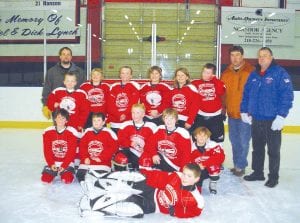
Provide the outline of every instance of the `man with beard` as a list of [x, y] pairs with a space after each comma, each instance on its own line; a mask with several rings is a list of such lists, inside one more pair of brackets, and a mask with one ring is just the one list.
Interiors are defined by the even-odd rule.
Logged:
[[60, 62], [59, 62], [48, 70], [44, 81], [43, 92], [42, 90], [43, 115], [48, 119], [52, 118], [51, 117], [51, 112], [46, 105], [47, 103], [48, 96], [52, 91], [58, 87], [63, 87], [64, 74], [68, 72], [74, 73], [76, 75], [77, 79], [77, 84], [74, 89], [78, 89], [81, 84], [85, 81], [86, 81], [86, 76], [83, 70], [71, 61], [72, 59], [72, 51], [69, 47], [64, 47], [59, 50], [59, 54]]

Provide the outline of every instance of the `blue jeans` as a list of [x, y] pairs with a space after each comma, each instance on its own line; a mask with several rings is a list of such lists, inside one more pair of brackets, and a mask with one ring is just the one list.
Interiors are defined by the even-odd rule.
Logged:
[[248, 162], [247, 159], [249, 148], [249, 144], [251, 137], [251, 125], [245, 123], [240, 119], [238, 119], [228, 118], [229, 138], [232, 146], [233, 162], [235, 168], [244, 169], [248, 166]]

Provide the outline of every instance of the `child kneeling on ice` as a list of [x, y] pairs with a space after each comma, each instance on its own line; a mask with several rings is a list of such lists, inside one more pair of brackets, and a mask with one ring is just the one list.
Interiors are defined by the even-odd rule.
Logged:
[[216, 186], [219, 179], [220, 169], [221, 171], [221, 166], [225, 159], [224, 151], [220, 144], [210, 140], [211, 132], [205, 127], [199, 127], [194, 130], [193, 135], [196, 141], [192, 145], [192, 161], [199, 165], [201, 169], [201, 176], [200, 180], [196, 185], [201, 193], [202, 184], [205, 179], [209, 178], [210, 180], [209, 185], [209, 189], [210, 193], [215, 194], [217, 193], [217, 188]]
[[44, 168], [42, 172], [41, 181], [45, 183], [52, 183], [56, 176], [59, 175], [61, 179], [65, 184], [69, 184], [73, 182], [74, 178], [74, 165], [73, 161], [76, 153], [77, 141], [79, 134], [76, 129], [70, 126], [66, 126], [69, 119], [69, 114], [67, 110], [63, 109], [57, 109], [53, 113], [54, 126], [49, 127], [44, 131], [43, 136], [43, 148], [45, 160], [47, 164]]

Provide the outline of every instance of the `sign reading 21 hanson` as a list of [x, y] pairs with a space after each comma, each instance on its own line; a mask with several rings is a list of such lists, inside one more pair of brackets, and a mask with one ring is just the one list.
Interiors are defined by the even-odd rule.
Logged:
[[34, 43], [45, 38], [53, 42], [58, 42], [61, 40], [73, 40], [80, 35], [80, 27], [76, 26], [79, 22], [79, 15], [75, 12], [79, 12], [79, 1], [75, 0], [37, 0], [33, 1], [29, 0], [21, 0], [17, 1], [0, 1], [0, 42], [32, 42]]
[[265, 45], [293, 45], [295, 36], [295, 10], [291, 9], [258, 8], [225, 7], [222, 7], [222, 43], [229, 44], [241, 44], [262, 45], [264, 40]]

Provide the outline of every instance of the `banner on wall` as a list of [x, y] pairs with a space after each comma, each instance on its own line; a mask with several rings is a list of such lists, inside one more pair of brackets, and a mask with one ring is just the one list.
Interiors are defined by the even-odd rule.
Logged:
[[12, 43], [16, 43], [20, 42], [24, 43], [28, 42], [39, 43], [45, 38], [51, 42], [60, 42], [66, 40], [72, 41], [73, 40], [78, 40], [80, 35], [79, 12], [79, 1], [75, 0], [36, 0], [32, 1], [28, 0], [20, 1], [0, 1], [0, 42], [3, 43], [7, 42]]
[[222, 44], [235, 44], [262, 45], [264, 40], [266, 45], [293, 45], [295, 36], [295, 10], [293, 9], [255, 8], [227, 7], [222, 7], [222, 13], [221, 17], [222, 25]]

